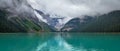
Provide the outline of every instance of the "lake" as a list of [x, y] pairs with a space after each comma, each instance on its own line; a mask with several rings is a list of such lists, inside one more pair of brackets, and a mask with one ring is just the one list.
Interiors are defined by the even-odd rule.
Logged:
[[52, 33], [0, 33], [0, 51], [120, 51], [120, 34], [118, 33], [69, 33], [65, 32], [67, 33], [61, 32], [56, 32]]

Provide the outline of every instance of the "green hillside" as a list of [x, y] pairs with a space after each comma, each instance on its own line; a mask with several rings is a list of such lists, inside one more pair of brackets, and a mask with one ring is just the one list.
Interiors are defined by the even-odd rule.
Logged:
[[67, 31], [64, 29], [73, 28], [67, 32], [120, 32], [120, 11], [113, 11], [113, 12], [106, 14], [96, 17], [95, 17], [91, 19], [91, 17], [89, 17], [85, 20], [83, 21], [85, 22], [80, 22], [80, 19], [78, 18], [73, 19], [65, 25], [66, 26], [62, 28], [62, 31]]

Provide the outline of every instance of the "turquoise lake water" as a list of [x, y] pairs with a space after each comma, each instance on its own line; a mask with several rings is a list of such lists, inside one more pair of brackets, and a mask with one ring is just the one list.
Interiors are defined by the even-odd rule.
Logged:
[[54, 33], [42, 33], [38, 34], [37, 32], [37, 34], [33, 33], [0, 33], [0, 51], [120, 51], [120, 34], [110, 33], [63, 33], [58, 32]]

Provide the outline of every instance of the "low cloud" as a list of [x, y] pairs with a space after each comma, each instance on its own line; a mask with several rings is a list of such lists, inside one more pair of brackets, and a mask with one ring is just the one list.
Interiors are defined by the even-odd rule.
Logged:
[[65, 17], [79, 17], [85, 15], [93, 16], [94, 15], [101, 14], [105, 14], [112, 11], [116, 10], [120, 10], [120, 0], [27, 0], [32, 6], [33, 8], [39, 10], [44, 11], [44, 13], [53, 15], [57, 15]]
[[[115, 10], [120, 10], [120, 0], [0, 0], [0, 8], [6, 9], [7, 10], [16, 14], [16, 13], [20, 15], [23, 14], [24, 16], [24, 13], [28, 13], [30, 15], [34, 13], [34, 10], [32, 9], [33, 8], [44, 12], [44, 13], [52, 15], [56, 15], [66, 17], [70, 17], [68, 18], [75, 17], [82, 17], [83, 15], [94, 16], [92, 15], [105, 14]], [[32, 6], [32, 8], [30, 7]]]
[[27, 2], [26, 0], [0, 0], [0, 9], [3, 9], [12, 13], [10, 16], [15, 16], [13, 15], [20, 16], [34, 16], [33, 12], [34, 14], [33, 10]]

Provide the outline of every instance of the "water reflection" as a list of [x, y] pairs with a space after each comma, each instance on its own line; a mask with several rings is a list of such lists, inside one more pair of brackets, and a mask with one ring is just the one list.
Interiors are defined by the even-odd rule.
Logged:
[[104, 34], [102, 33], [66, 33], [62, 32], [64, 33], [56, 32], [57, 33], [50, 32], [52, 33], [42, 33], [38, 34], [34, 33], [29, 34], [25, 33], [18, 33], [12, 34], [14, 33], [10, 34], [11, 33], [5, 34], [1, 34], [0, 37], [0, 51], [120, 51], [120, 34], [114, 34], [110, 33], [112, 34], [108, 33], [109, 34], [105, 33]]
[[[38, 45], [35, 51], [104, 51], [104, 49], [93, 49], [95, 48], [87, 49], [83, 47], [85, 46], [81, 46], [77, 47], [71, 45], [73, 44], [69, 44], [65, 39], [66, 38], [70, 38], [70, 34], [68, 33], [55, 33], [55, 36], [54, 37], [49, 39], [49, 40], [44, 42], [44, 43]], [[64, 39], [64, 37], [65, 37], [65, 38]]]

